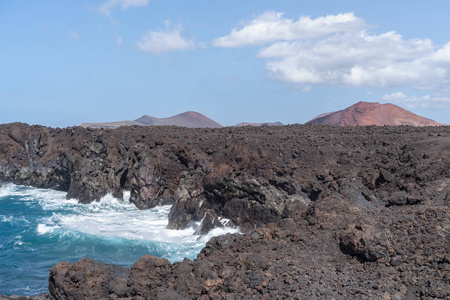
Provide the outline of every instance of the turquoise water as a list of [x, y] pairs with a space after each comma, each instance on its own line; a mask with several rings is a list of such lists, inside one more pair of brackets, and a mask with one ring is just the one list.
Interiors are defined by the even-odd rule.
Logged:
[[196, 226], [183, 230], [165, 230], [170, 206], [163, 206], [142, 212], [126, 200], [119, 200], [107, 195], [101, 201], [86, 205], [80, 204], [75, 200], [66, 200], [63, 192], [7, 184], [0, 187], [0, 294], [36, 295], [38, 293], [48, 292], [48, 282], [49, 268], [60, 261], [75, 262], [86, 256], [106, 263], [117, 264], [129, 267], [142, 255], [149, 254], [165, 258], [172, 262], [182, 260], [185, 256], [193, 260], [210, 237], [227, 232], [236, 232], [236, 229], [216, 229], [207, 236], [201, 237], [193, 235]]

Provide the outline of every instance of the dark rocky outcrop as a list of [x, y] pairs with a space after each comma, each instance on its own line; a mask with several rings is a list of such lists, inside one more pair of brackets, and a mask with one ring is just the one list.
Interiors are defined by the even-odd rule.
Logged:
[[[313, 225], [287, 218], [251, 231], [246, 235], [231, 234], [211, 239], [194, 261], [186, 260], [170, 264], [167, 260], [151, 256], [143, 256], [132, 266], [125, 289], [118, 287], [118, 294], [110, 287], [111, 270], [97, 276], [85, 259], [75, 264], [60, 263], [52, 269], [50, 280], [54, 277], [64, 279], [63, 287], [67, 295], [56, 299], [90, 299], [84, 296], [74, 297], [80, 293], [87, 293], [79, 282], [94, 282], [95, 286], [89, 285], [91, 291], [96, 291], [97, 299], [292, 299], [447, 299], [450, 294], [448, 273], [449, 269], [448, 235], [443, 232], [449, 228], [448, 208], [410, 207], [405, 208], [409, 219], [396, 208], [381, 207], [377, 213], [354, 211], [344, 216], [353, 222], [349, 229], [337, 235], [340, 224], [333, 230], [323, 230], [319, 224]], [[373, 216], [383, 212], [383, 217], [377, 219], [378, 224], [370, 224]], [[83, 278], [74, 277], [71, 272], [76, 267]], [[362, 240], [352, 239], [357, 234]], [[111, 267], [103, 264], [103, 270]], [[349, 247], [348, 251], [342, 247]]]
[[[391, 127], [336, 128], [298, 125], [260, 128], [191, 129], [176, 127], [125, 127], [113, 130], [74, 128], [58, 129], [15, 123], [0, 126], [0, 181], [67, 191], [67, 198], [76, 198], [85, 203], [97, 200], [108, 193], [120, 198], [125, 190], [131, 190], [131, 201], [143, 210], [161, 204], [175, 204], [170, 214], [170, 228], [177, 229], [186, 227], [191, 222], [204, 220], [198, 233], [204, 233], [216, 226], [220, 226], [219, 217], [231, 219], [231, 225], [239, 225], [246, 229], [272, 222], [300, 211], [305, 212], [310, 202], [317, 200], [323, 191], [333, 191], [367, 206], [388, 205], [386, 206], [413, 205], [433, 196], [427, 185], [447, 175], [449, 169], [445, 151], [448, 147], [448, 127], [436, 128]], [[436, 148], [429, 153], [425, 151], [428, 146]]]
[[49, 290], [51, 295], [57, 299], [66, 299], [70, 300], [79, 299], [99, 299], [101, 295], [105, 295], [114, 294], [120, 297], [124, 296], [131, 291], [127, 285], [127, 281], [130, 274], [130, 269], [115, 265], [109, 265], [87, 258], [83, 258], [82, 260], [73, 264], [66, 262], [61, 262], [50, 269]]
[[[90, 297], [116, 299], [285, 299], [444, 299], [449, 297], [450, 246], [450, 127], [341, 127], [302, 125], [271, 127], [253, 127], [210, 129], [191, 129], [175, 127], [126, 127], [113, 130], [96, 130], [79, 128], [57, 129], [21, 124], [0, 125], [0, 180], [62, 190], [84, 202], [93, 201], [110, 192], [120, 198], [125, 190], [131, 190], [131, 201], [143, 209], [163, 203], [173, 203], [169, 218], [169, 228], [183, 228], [193, 221], [202, 221], [197, 233], [204, 233], [221, 224], [221, 218], [230, 219], [230, 225], [239, 225], [245, 234], [224, 236], [212, 239], [194, 261], [185, 260], [174, 264], [159, 258], [144, 256], [129, 269], [120, 269], [87, 259], [77, 263], [61, 263], [51, 269], [50, 293], [58, 299], [86, 299]], [[96, 294], [86, 291], [86, 286]]]

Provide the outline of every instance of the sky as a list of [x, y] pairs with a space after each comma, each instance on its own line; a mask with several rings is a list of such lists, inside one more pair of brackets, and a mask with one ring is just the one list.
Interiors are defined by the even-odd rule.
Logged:
[[163, 118], [187, 111], [197, 111], [227, 127], [242, 122], [282, 122], [286, 124], [303, 123], [322, 113], [340, 110], [360, 101], [396, 104], [415, 113], [442, 123], [450, 124], [450, 0], [347, 1], [325, 0], [306, 1], [228, 0], [51, 0], [0, 0], [0, 123], [20, 122], [57, 127], [75, 126], [85, 122], [133, 120], [145, 114]]

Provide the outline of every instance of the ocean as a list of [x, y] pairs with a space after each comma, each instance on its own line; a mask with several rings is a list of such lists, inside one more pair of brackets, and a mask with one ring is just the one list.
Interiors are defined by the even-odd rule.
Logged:
[[196, 224], [184, 230], [169, 230], [165, 228], [168, 223], [169, 206], [162, 206], [142, 211], [129, 202], [129, 192], [124, 196], [125, 200], [118, 200], [109, 195], [103, 197], [100, 201], [89, 204], [79, 204], [76, 199], [66, 200], [64, 192], [29, 187], [10, 184], [6, 184], [0, 187], [0, 294], [10, 295], [14, 294], [31, 295], [48, 292], [48, 281], [49, 269], [60, 261], [75, 262], [86, 256], [102, 262], [130, 267], [141, 255], [148, 254], [164, 258], [172, 262], [181, 261], [186, 257], [193, 260], [211, 237], [229, 232], [238, 232], [237, 228], [216, 228], [206, 236], [199, 237], [194, 234]]

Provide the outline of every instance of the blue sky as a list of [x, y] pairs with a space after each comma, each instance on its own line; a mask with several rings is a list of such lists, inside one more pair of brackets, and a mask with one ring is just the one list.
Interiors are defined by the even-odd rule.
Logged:
[[343, 109], [359, 101], [390, 102], [424, 116], [450, 125], [450, 17], [450, 0], [419, 1], [301, 1], [229, 0], [225, 1], [147, 0], [93, 0], [73, 1], [1, 0], [0, 6], [0, 123], [21, 122], [58, 127], [78, 125], [84, 122], [131, 120], [147, 114], [159, 117], [166, 117], [190, 110], [201, 112], [223, 125], [233, 125], [242, 122], [263, 122], [304, 123], [320, 113]]

